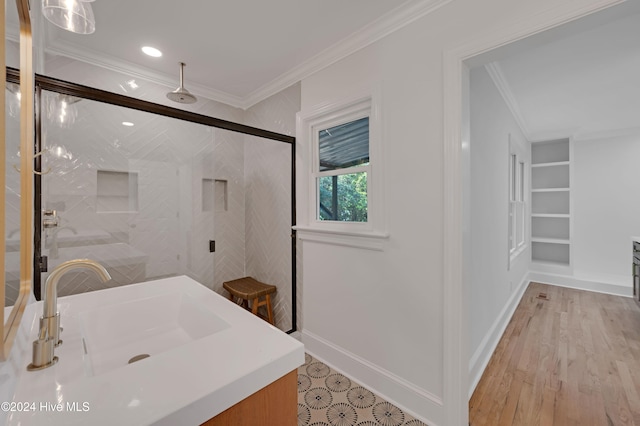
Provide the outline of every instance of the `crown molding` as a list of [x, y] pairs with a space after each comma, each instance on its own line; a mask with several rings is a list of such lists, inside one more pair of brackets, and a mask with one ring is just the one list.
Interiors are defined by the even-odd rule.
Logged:
[[243, 108], [248, 108], [330, 65], [379, 40], [447, 4], [453, 0], [411, 0], [394, 9], [381, 17], [302, 63], [281, 75], [277, 78], [250, 93], [245, 99]]
[[[143, 79], [169, 88], [173, 88], [177, 87], [177, 81], [175, 77], [163, 73], [159, 73], [148, 68], [137, 65], [121, 59], [103, 54], [96, 54], [71, 43], [58, 40], [50, 40], [46, 50], [47, 53], [66, 57], [137, 78]], [[234, 95], [192, 82], [189, 85], [189, 91], [194, 94], [203, 97], [235, 107], [241, 108], [244, 103], [242, 98]]]
[[570, 138], [576, 133], [577, 129], [564, 129], [548, 131], [544, 131], [530, 134], [527, 140], [531, 143], [545, 142], [558, 140]]
[[517, 124], [527, 140], [532, 141], [532, 135], [527, 125], [518, 103], [498, 62], [491, 62], [484, 66], [506, 104], [508, 108], [511, 112]]
[[628, 137], [640, 137], [640, 127], [629, 127], [627, 128], [623, 128], [609, 129], [600, 131], [582, 132], [577, 132], [573, 135], [572, 139], [575, 141], [581, 141], [603, 139], [610, 139]]
[[[238, 108], [246, 109], [300, 81], [305, 78], [371, 44], [447, 4], [453, 0], [409, 0], [381, 17], [271, 81], [243, 97], [191, 82], [189, 88], [194, 94]], [[66, 41], [62, 41], [50, 36], [45, 52], [66, 57], [114, 71], [150, 81], [170, 88], [174, 87], [176, 82], [174, 77], [114, 57], [92, 52]]]
[[629, 137], [640, 137], [640, 127], [620, 127], [602, 130], [594, 129], [566, 128], [557, 130], [532, 133], [527, 140], [532, 143], [537, 143], [570, 138], [574, 141], [582, 141], [610, 139]]

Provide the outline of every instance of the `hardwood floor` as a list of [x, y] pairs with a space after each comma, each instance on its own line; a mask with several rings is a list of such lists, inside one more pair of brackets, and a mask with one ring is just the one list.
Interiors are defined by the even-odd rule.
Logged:
[[[529, 425], [577, 426], [640, 425], [640, 307], [631, 299], [534, 283], [530, 283], [470, 401], [470, 426]], [[537, 299], [538, 293], [546, 293], [549, 300]]]

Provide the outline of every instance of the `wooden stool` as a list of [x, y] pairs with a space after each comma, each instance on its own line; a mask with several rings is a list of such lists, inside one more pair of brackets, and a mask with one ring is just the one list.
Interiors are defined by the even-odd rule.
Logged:
[[[242, 300], [242, 305], [248, 309], [247, 301], [251, 300], [251, 307], [252, 313], [258, 316], [258, 308], [261, 306], [266, 306], [268, 318], [268, 322], [275, 326], [271, 302], [271, 294], [276, 292], [276, 286], [263, 283], [258, 281], [251, 277], [245, 277], [236, 280], [228, 281], [223, 283], [223, 288], [229, 292], [229, 299], [235, 303], [234, 296]], [[264, 296], [266, 300], [260, 301], [259, 299]]]

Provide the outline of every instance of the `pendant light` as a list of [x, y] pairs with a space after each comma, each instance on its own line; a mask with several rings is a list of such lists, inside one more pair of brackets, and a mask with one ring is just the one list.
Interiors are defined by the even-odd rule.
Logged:
[[90, 2], [75, 0], [42, 0], [42, 12], [45, 18], [55, 25], [68, 31], [80, 34], [92, 34], [95, 30], [95, 20], [92, 8]]

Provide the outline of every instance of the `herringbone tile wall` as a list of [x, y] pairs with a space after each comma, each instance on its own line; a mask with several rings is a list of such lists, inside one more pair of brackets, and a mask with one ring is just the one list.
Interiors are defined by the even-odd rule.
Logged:
[[[214, 258], [214, 290], [220, 293], [224, 293], [221, 283], [245, 276], [245, 212], [244, 157], [244, 136], [233, 132], [216, 129], [214, 141], [215, 163], [215, 177], [218, 181], [216, 188], [215, 219], [215, 230], [216, 252]], [[223, 189], [226, 184], [226, 195]]]
[[[43, 208], [56, 208], [61, 218], [60, 235], [74, 235], [93, 230], [103, 233], [95, 240], [81, 243], [96, 246], [87, 252], [105, 265], [115, 278], [108, 286], [127, 284], [178, 274], [186, 274], [220, 293], [224, 281], [248, 275], [279, 286], [275, 301], [276, 325], [283, 330], [291, 329], [291, 177], [290, 172], [291, 150], [288, 144], [244, 136], [236, 133], [85, 100], [69, 104], [67, 113], [76, 119], [72, 126], [60, 122], [54, 94], [45, 92], [45, 113], [43, 118], [44, 168], [51, 167], [53, 171], [43, 179]], [[296, 84], [245, 111], [203, 98], [195, 105], [179, 106], [199, 113], [291, 135], [295, 135], [295, 114], [300, 110], [300, 85]], [[58, 58], [47, 64], [51, 76], [159, 103], [175, 106], [166, 100], [164, 87], [64, 58]], [[97, 170], [135, 173], [138, 188], [134, 207], [125, 211], [101, 211], [105, 199], [98, 200]], [[7, 190], [5, 201], [7, 235], [19, 226], [19, 175], [11, 167], [5, 167]], [[60, 296], [105, 288], [90, 274], [80, 273], [67, 276], [60, 283]], [[8, 242], [6, 278], [8, 284], [6, 304], [13, 304], [19, 284], [18, 244]], [[50, 252], [52, 231], [48, 231], [44, 254], [49, 254], [49, 270], [78, 252], [60, 244], [57, 255]], [[214, 208], [204, 209], [203, 184], [214, 181]], [[7, 166], [19, 161], [17, 143], [7, 148]], [[295, 260], [298, 266], [298, 321], [300, 325], [301, 278], [299, 252]], [[12, 131], [10, 114], [18, 111], [8, 107], [7, 133]], [[210, 239], [216, 240], [216, 254], [208, 253]], [[122, 120], [136, 123], [133, 127], [122, 127]], [[14, 132], [18, 134], [18, 120], [14, 120]]]
[[[247, 274], [257, 279], [277, 286], [278, 290], [274, 302], [274, 309], [277, 327], [283, 330], [289, 330], [292, 326], [292, 310], [291, 301], [292, 289], [291, 264], [292, 260], [291, 245], [291, 146], [285, 143], [247, 136], [245, 140], [246, 234], [246, 266]], [[300, 85], [296, 84], [248, 109], [246, 113], [246, 123], [252, 126], [295, 136], [295, 117], [300, 108]]]
[[[90, 101], [83, 100], [72, 105], [77, 111], [78, 120], [68, 128], [59, 126], [55, 116], [45, 116], [43, 140], [49, 151], [45, 156], [45, 167], [52, 167], [52, 172], [43, 178], [43, 206], [57, 210], [63, 226], [73, 231], [98, 230], [108, 233], [111, 239], [96, 254], [96, 259], [115, 272], [110, 286], [132, 282], [129, 278], [143, 281], [171, 275], [185, 274], [213, 288], [214, 271], [213, 254], [208, 251], [208, 241], [214, 238], [214, 212], [203, 209], [203, 179], [215, 179], [214, 131], [209, 127]], [[100, 175], [97, 170], [135, 175], [136, 183], [125, 191], [125, 208], [109, 208], [115, 197], [124, 196], [104, 182], [102, 195], [98, 191]], [[66, 276], [60, 283], [60, 295], [94, 290], [101, 287], [89, 276]], [[71, 255], [69, 248], [60, 247], [57, 254], [47, 249], [51, 269]], [[120, 260], [131, 255], [132, 250], [139, 261], [137, 265], [125, 264]], [[123, 119], [135, 123], [133, 127], [122, 127]], [[117, 275], [123, 282], [116, 280]]]

